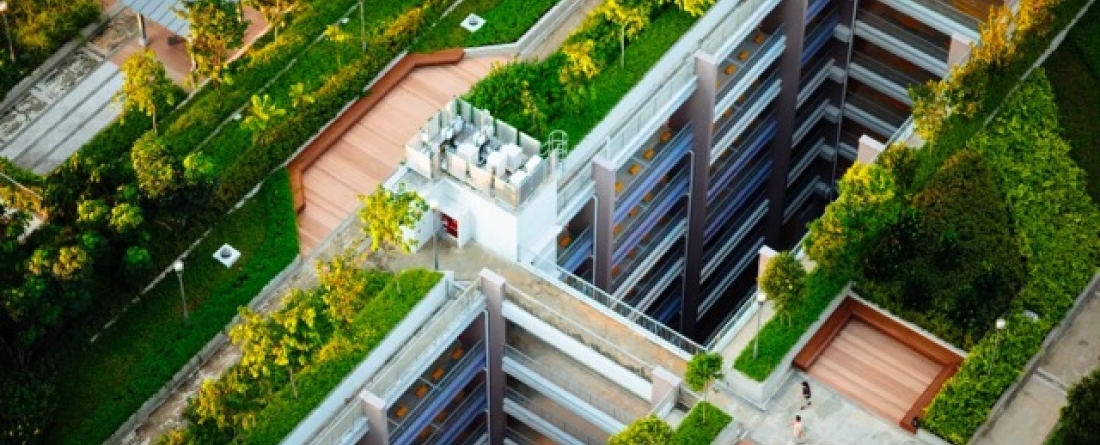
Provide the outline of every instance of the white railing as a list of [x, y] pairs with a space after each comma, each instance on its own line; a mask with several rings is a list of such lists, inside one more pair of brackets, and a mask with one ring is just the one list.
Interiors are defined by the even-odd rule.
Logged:
[[[764, 8], [766, 4], [774, 2], [779, 3], [775, 0], [743, 0], [735, 8], [722, 22], [734, 24], [718, 27], [702, 42], [700, 49], [717, 58], [724, 59], [748, 34], [748, 29], [754, 24], [761, 20], [753, 16], [770, 13], [770, 8]], [[740, 37], [736, 34], [745, 34]]]
[[[628, 424], [640, 416], [626, 412], [611, 404], [609, 400], [604, 399], [591, 389], [579, 384], [575, 378], [576, 373], [561, 373], [549, 368], [534, 358], [529, 356], [517, 348], [506, 344], [506, 356], [515, 360], [524, 367], [529, 369], [556, 386], [560, 387], [594, 408], [607, 414], [624, 424]], [[584, 378], [595, 381], [598, 385], [603, 386], [613, 384], [594, 376], [588, 376]]]
[[619, 166], [635, 153], [642, 142], [651, 136], [660, 123], [658, 121], [679, 108], [680, 101], [676, 100], [677, 96], [683, 95], [684, 90], [689, 88], [695, 83], [694, 66], [691, 58], [687, 58], [679, 69], [672, 73], [659, 89], [651, 95], [649, 100], [640, 106], [616, 132], [609, 136], [605, 144], [604, 151], [605, 156], [613, 161], [614, 165]]

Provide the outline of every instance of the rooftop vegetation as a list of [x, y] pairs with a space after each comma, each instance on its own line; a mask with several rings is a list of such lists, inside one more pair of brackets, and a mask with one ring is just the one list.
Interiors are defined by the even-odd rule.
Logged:
[[[1014, 36], [1002, 39], [1009, 19], [1003, 11], [982, 29], [984, 45], [974, 50], [969, 61], [945, 80], [915, 91], [917, 129], [926, 142], [920, 151], [891, 146], [874, 165], [852, 167], [840, 183], [841, 195], [811, 227], [805, 250], [819, 266], [809, 274], [803, 304], [791, 316], [794, 333], [781, 330], [778, 316], [760, 334], [761, 356], [756, 360], [745, 350], [734, 366], [754, 378], [764, 380], [845, 283], [853, 279], [863, 296], [906, 317], [932, 332], [970, 350], [967, 360], [926, 410], [922, 425], [952, 443], [964, 444], [987, 417], [989, 410], [1036, 352], [1048, 331], [1057, 324], [1100, 264], [1099, 213], [1085, 191], [1084, 174], [1069, 156], [1069, 145], [1059, 137], [1058, 113], [1046, 77], [1040, 70], [1020, 84], [1018, 79], [1049, 44], [1053, 29], [1062, 29], [1084, 2], [1070, 1], [1023, 3]], [[989, 334], [995, 317], [1006, 317], [1008, 326], [998, 339]], [[997, 114], [987, 127], [985, 122], [995, 109]], [[1025, 311], [1038, 315], [1035, 321], [1024, 315]]]
[[[714, 1], [685, 0], [676, 2], [664, 0], [646, 0], [625, 5], [621, 2], [606, 2], [592, 11], [581, 25], [565, 42], [561, 50], [540, 61], [516, 61], [496, 68], [484, 79], [473, 86], [465, 98], [476, 107], [489, 110], [498, 118], [539, 139], [545, 139], [551, 130], [564, 130], [572, 141], [580, 141], [589, 133], [696, 21]], [[626, 41], [625, 53], [620, 64], [620, 49], [621, 39]]]
[[[8, 0], [8, 12], [2, 13], [10, 32], [0, 33], [0, 101], [3, 101], [15, 85], [46, 61], [58, 49], [67, 42], [78, 36], [81, 29], [99, 19], [101, 12], [100, 2], [93, 0], [44, 0], [26, 1]], [[14, 55], [9, 52], [9, 42], [14, 51]], [[7, 40], [10, 35], [11, 43]]]
[[638, 419], [626, 426], [624, 430], [609, 439], [608, 445], [637, 445], [641, 444], [652, 445], [710, 445], [732, 420], [727, 413], [705, 401], [701, 401], [694, 406], [675, 431], [663, 420], [652, 414]]
[[[463, 0], [449, 14], [442, 18], [429, 30], [424, 33], [411, 48], [412, 51], [429, 52], [459, 47], [464, 48], [503, 44], [515, 42], [527, 32], [541, 17], [562, 0]], [[460, 25], [470, 14], [476, 14], [485, 21], [483, 26], [472, 34]]]

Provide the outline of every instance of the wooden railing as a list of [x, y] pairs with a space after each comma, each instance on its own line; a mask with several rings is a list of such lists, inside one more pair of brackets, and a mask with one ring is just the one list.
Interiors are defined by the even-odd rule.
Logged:
[[464, 57], [465, 53], [462, 48], [454, 48], [427, 54], [413, 53], [407, 54], [371, 86], [370, 91], [350, 107], [325, 129], [303, 150], [289, 163], [288, 168], [295, 210], [300, 213], [305, 208], [305, 193], [302, 179], [303, 173], [323, 155], [354, 125], [385, 98], [387, 94], [395, 88], [415, 69], [421, 67], [458, 64]]

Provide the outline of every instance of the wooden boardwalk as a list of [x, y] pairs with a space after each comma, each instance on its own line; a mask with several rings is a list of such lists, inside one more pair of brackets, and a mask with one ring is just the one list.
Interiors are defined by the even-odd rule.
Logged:
[[465, 93], [469, 87], [487, 74], [495, 62], [505, 62], [509, 57], [466, 58], [454, 65], [416, 68], [383, 98], [324, 153], [301, 174], [305, 206], [299, 214], [299, 236], [302, 253], [307, 254], [358, 206], [358, 195], [370, 192], [389, 177], [404, 158], [404, 145], [428, 119], [454, 97]]
[[907, 413], [945, 367], [859, 319], [850, 319], [808, 370], [808, 374], [823, 383], [888, 419], [895, 421], [905, 418]]

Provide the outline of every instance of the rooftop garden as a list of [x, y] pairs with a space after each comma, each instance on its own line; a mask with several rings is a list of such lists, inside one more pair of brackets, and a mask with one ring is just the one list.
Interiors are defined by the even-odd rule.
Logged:
[[283, 308], [268, 316], [242, 309], [243, 322], [230, 330], [230, 336], [243, 352], [240, 362], [229, 369], [217, 380], [206, 380], [185, 411], [187, 425], [164, 436], [159, 444], [278, 444], [366, 357], [425, 295], [439, 282], [441, 274], [425, 270], [408, 270], [395, 275], [386, 271], [358, 268], [353, 255], [345, 254], [325, 264], [318, 264], [319, 287], [307, 290], [294, 289], [283, 297]]
[[712, 444], [719, 434], [728, 426], [732, 419], [727, 413], [707, 402], [701, 401], [695, 405], [678, 427], [674, 430], [663, 420], [652, 414], [634, 421], [623, 430], [609, 439], [608, 445], [662, 444], [673, 445], [707, 445]]
[[[159, 97], [156, 130], [149, 116], [135, 109], [107, 127], [60, 168], [43, 178], [7, 165], [0, 166], [32, 191], [0, 180], [0, 195], [22, 199], [14, 220], [7, 216], [1, 221], [0, 262], [11, 266], [0, 269], [0, 334], [6, 349], [0, 374], [4, 378], [32, 373], [65, 403], [54, 416], [42, 415], [36, 431], [55, 444], [101, 442], [218, 330], [227, 325], [238, 306], [249, 300], [297, 254], [293, 214], [272, 208], [245, 218], [252, 202], [265, 202], [268, 188], [287, 188], [280, 172], [245, 206], [225, 216], [349, 102], [360, 97], [366, 84], [415, 40], [416, 31], [436, 21], [447, 5], [441, 1], [398, 0], [368, 5], [361, 35], [357, 0], [314, 1], [287, 17], [279, 31], [262, 36], [243, 57], [221, 68], [217, 81], [205, 84], [180, 106], [179, 91], [170, 99]], [[229, 277], [188, 264], [185, 281], [193, 323], [187, 328], [144, 313], [165, 314], [180, 304], [170, 279], [133, 304], [146, 284], [207, 231], [214, 230], [196, 250], [204, 255], [222, 242], [231, 242], [246, 255]], [[148, 350], [109, 340], [111, 334], [143, 338], [146, 329], [157, 334], [147, 338], [160, 346]], [[48, 216], [48, 223], [21, 244], [17, 238], [31, 213]], [[135, 351], [168, 358], [163, 361], [140, 359], [127, 355]], [[105, 326], [109, 326], [92, 347], [83, 345]], [[101, 384], [104, 379], [131, 377], [126, 383]], [[88, 373], [92, 362], [102, 363], [103, 372]], [[164, 298], [161, 309], [145, 308]], [[223, 298], [223, 289], [233, 289], [231, 298]], [[155, 329], [142, 320], [160, 320]], [[0, 425], [5, 434], [16, 427]], [[239, 109], [243, 119], [233, 119]]]
[[[61, 46], [78, 36], [81, 29], [99, 19], [101, 12], [100, 2], [94, 0], [52, 0], [18, 1], [7, 1], [8, 10], [0, 13], [5, 21], [6, 33], [0, 33], [0, 101], [3, 101], [15, 85], [46, 61]], [[14, 49], [14, 55], [9, 49]]]
[[[1085, 2], [1066, 0], [1060, 3], [1026, 2], [1019, 8], [1028, 14], [1017, 18], [1015, 35], [1001, 39], [1012, 18], [1002, 9], [982, 30], [984, 44], [972, 50], [970, 62], [954, 70], [947, 80], [915, 90], [915, 123], [926, 144], [919, 150], [890, 146], [875, 164], [853, 166], [840, 181], [840, 196], [812, 226], [804, 249], [819, 266], [804, 277], [772, 261], [760, 286], [796, 280], [795, 295], [780, 297], [779, 315], [760, 334], [760, 355], [755, 361], [747, 350], [737, 360], [734, 368], [759, 381], [767, 377], [845, 284], [852, 280], [861, 295], [969, 351], [967, 359], [928, 407], [921, 425], [952, 443], [966, 443], [1006, 388], [1016, 380], [1027, 360], [1035, 354], [1049, 330], [1060, 321], [1100, 264], [1100, 213], [1085, 191], [1084, 173], [1071, 158], [1069, 145], [1060, 136], [1059, 114], [1047, 78], [1040, 69], [1022, 82], [1020, 77], [1046, 48], [1055, 29], [1062, 29]], [[997, 340], [991, 333], [995, 318], [1006, 318], [1007, 327]]]
[[[551, 130], [564, 130], [572, 141], [580, 141], [589, 133], [696, 21], [714, 0], [645, 0], [637, 2], [606, 2], [592, 11], [578, 29], [566, 39], [561, 50], [540, 61], [515, 61], [497, 68], [484, 79], [473, 86], [465, 98], [475, 107], [489, 110], [498, 118], [539, 139], [546, 139]], [[627, 42], [620, 65], [620, 38]]]

